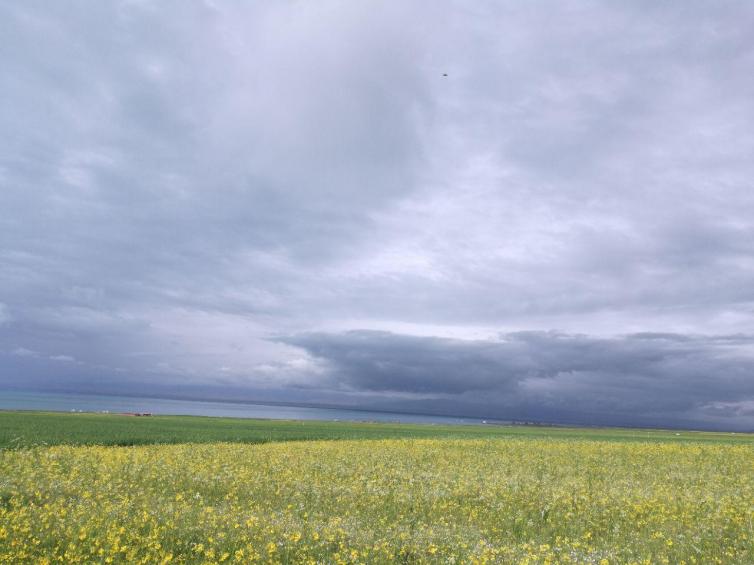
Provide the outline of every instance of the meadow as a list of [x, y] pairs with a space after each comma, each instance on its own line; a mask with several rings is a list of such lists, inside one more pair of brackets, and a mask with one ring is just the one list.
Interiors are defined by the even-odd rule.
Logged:
[[[217, 421], [199, 418], [202, 443], [180, 443], [177, 430], [157, 437], [176, 441], [124, 446], [94, 445], [92, 440], [107, 433], [100, 427], [84, 434], [86, 415], [47, 415], [69, 423], [73, 446], [64, 442], [66, 430], [56, 430], [60, 445], [13, 446], [0, 450], [0, 563], [570, 563], [616, 564], [621, 563], [754, 563], [754, 444], [750, 435], [704, 434], [626, 430], [580, 430], [551, 428], [465, 427], [443, 430], [438, 427], [308, 422]], [[136, 427], [129, 437], [148, 443], [147, 428], [164, 419], [108, 418]], [[21, 420], [46, 415], [3, 414], [0, 427], [16, 418], [14, 432], [24, 431]], [[338, 441], [311, 440], [304, 431], [309, 425], [313, 436], [330, 432]], [[409, 436], [414, 427], [433, 437], [393, 437], [403, 429]], [[248, 443], [212, 440], [212, 434], [229, 434]], [[241, 435], [237, 428], [260, 432], [261, 436]]]
[[615, 428], [580, 428], [537, 426], [467, 425], [444, 425], [319, 421], [296, 421], [180, 416], [131, 417], [112, 414], [0, 411], [0, 448], [11, 448], [56, 445], [98, 445], [125, 446], [157, 444], [224, 442], [257, 443], [288, 441], [362, 439], [439, 438], [472, 439], [528, 437], [533, 438], [587, 439], [617, 441], [707, 442], [720, 443], [754, 444], [754, 435], [695, 431], [655, 430]]

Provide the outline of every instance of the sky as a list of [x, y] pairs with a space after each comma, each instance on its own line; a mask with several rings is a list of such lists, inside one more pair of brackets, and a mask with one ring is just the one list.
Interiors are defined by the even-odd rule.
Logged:
[[560, 423], [754, 429], [754, 22], [754, 4], [747, 2], [436, 1], [396, 2], [76, 1], [64, 2], [0, 1], [0, 388], [314, 403]]

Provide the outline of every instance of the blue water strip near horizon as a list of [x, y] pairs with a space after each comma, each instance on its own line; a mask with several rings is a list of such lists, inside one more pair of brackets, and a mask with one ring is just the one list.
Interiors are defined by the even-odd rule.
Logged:
[[485, 423], [482, 419], [402, 413], [383, 412], [342, 408], [328, 408], [256, 403], [246, 403], [169, 399], [161, 398], [94, 395], [69, 393], [49, 393], [0, 390], [0, 410], [31, 410], [61, 412], [124, 413], [147, 413], [155, 415], [183, 415], [261, 419], [378, 422], [439, 424], [459, 425]]

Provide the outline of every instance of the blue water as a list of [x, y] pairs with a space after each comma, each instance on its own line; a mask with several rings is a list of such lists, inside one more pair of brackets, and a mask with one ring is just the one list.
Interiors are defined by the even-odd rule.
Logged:
[[120, 413], [129, 412], [150, 413], [156, 415], [187, 415], [269, 419], [343, 421], [366, 421], [443, 424], [475, 424], [483, 422], [479, 419], [342, 409], [303, 407], [296, 406], [166, 399], [74, 394], [6, 391], [0, 391], [0, 410], [34, 410], [64, 412], [101, 412]]

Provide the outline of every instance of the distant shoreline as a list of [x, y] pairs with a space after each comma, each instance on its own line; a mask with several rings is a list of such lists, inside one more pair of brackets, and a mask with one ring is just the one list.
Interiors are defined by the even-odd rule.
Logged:
[[35, 411], [65, 413], [73, 412], [92, 413], [149, 413], [157, 415], [224, 417], [248, 419], [283, 420], [362, 421], [418, 423], [457, 425], [507, 423], [502, 421], [471, 417], [367, 409], [309, 403], [213, 400], [127, 395], [105, 395], [82, 393], [25, 391], [7, 391], [6, 398], [0, 397], [0, 410], [11, 411]]
[[[624, 430], [647, 431], [737, 433], [741, 434], [754, 433], [754, 430], [710, 428], [679, 424], [674, 426], [637, 426], [581, 423], [569, 421], [559, 422], [548, 422], [518, 418], [507, 420], [474, 416], [451, 415], [423, 412], [412, 412], [314, 403], [247, 400], [213, 399], [203, 400], [189, 397], [167, 396], [139, 396], [131, 394], [102, 394], [54, 391], [46, 392], [13, 389], [0, 391], [0, 411], [50, 412], [67, 413], [73, 411], [85, 413], [105, 413], [148, 412], [156, 416], [179, 416], [218, 417], [263, 420], [297, 420], [338, 421], [457, 425], [461, 426], [474, 425], [553, 428], [580, 428], [590, 430]], [[59, 404], [26, 406], [4, 402], [3, 394], [18, 397], [32, 397], [69, 400], [69, 404], [63, 407]], [[214, 409], [202, 414], [198, 410], [176, 411], [174, 405], [167, 411], [154, 408], [154, 403], [184, 404], [188, 407], [208, 406]], [[112, 408], [91, 406], [95, 403], [111, 404]], [[280, 409], [285, 415], [279, 415], [264, 409]], [[246, 413], [248, 409], [258, 408], [257, 413]], [[80, 405], [73, 406], [76, 400], [81, 400]]]

